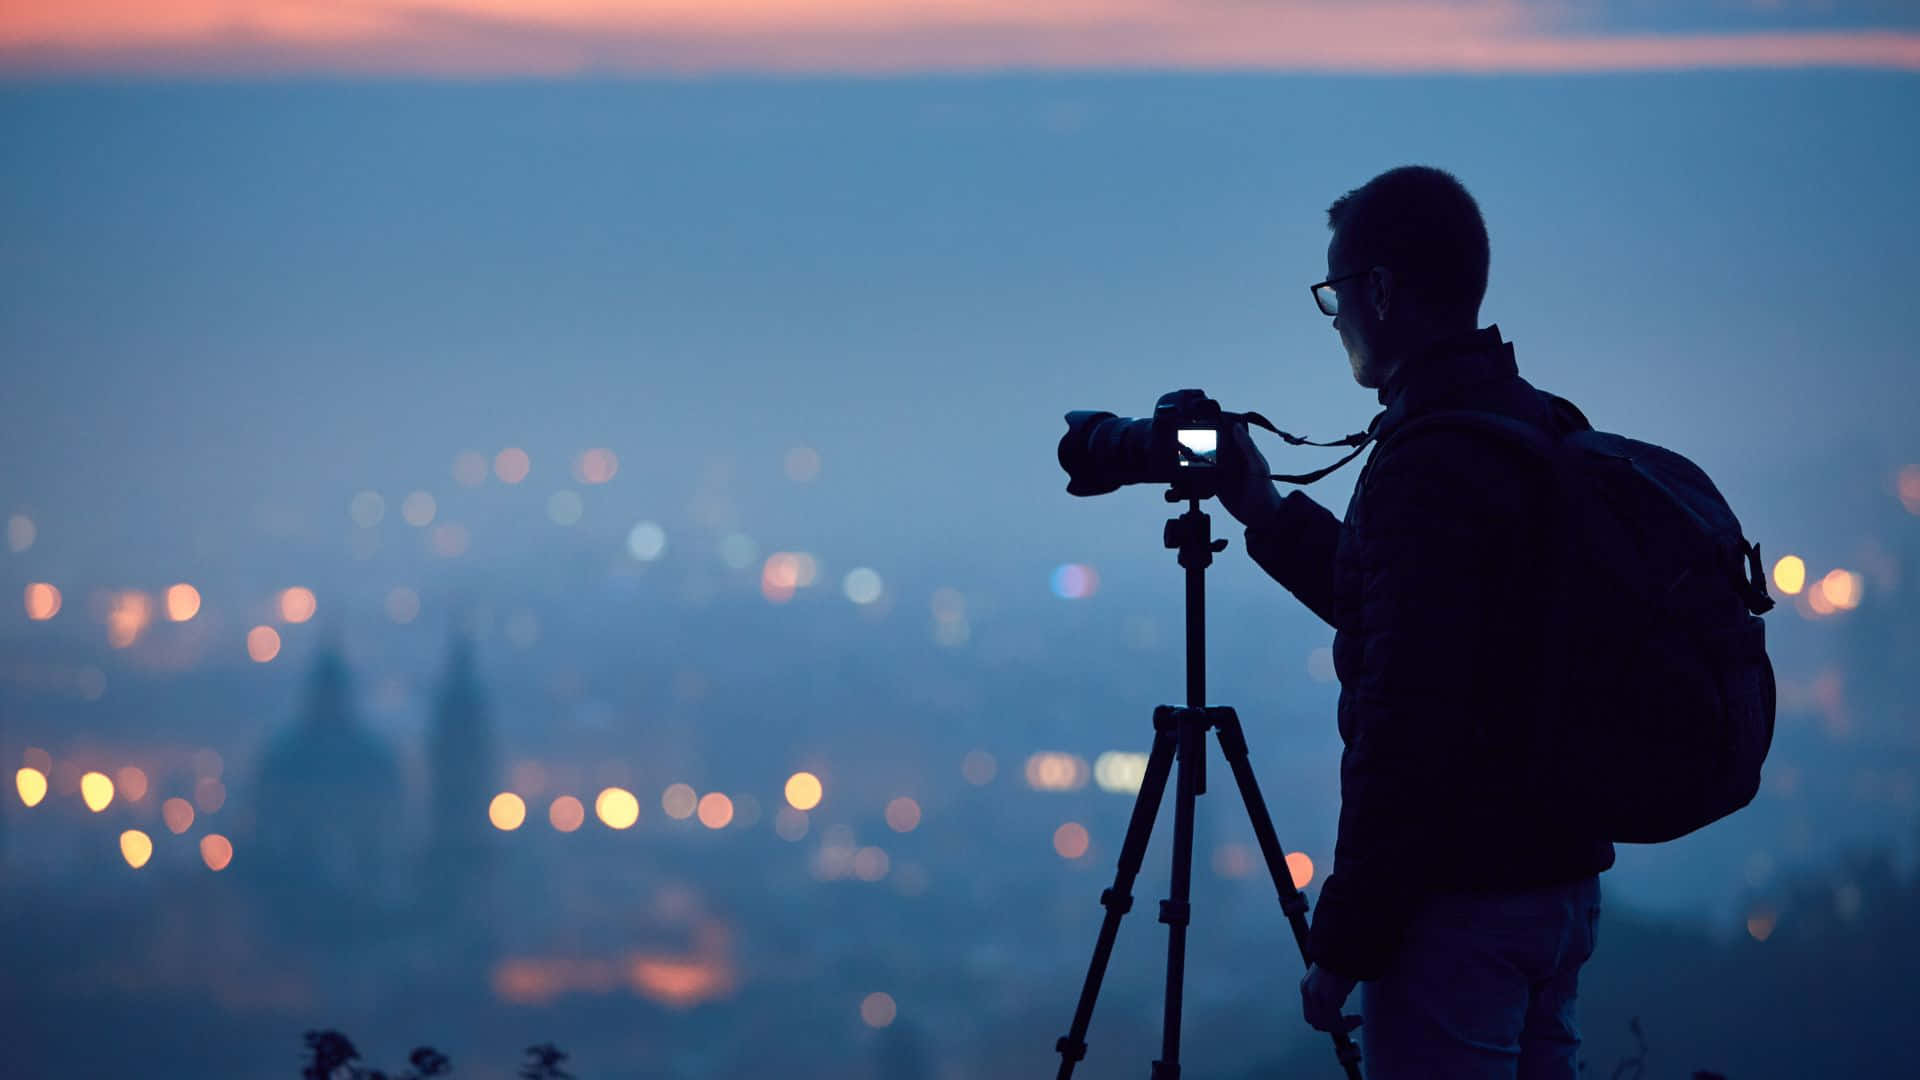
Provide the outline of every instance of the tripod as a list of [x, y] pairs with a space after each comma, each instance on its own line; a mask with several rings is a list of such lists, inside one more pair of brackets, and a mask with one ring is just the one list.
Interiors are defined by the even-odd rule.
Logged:
[[[1185, 574], [1187, 706], [1157, 706], [1153, 714], [1154, 742], [1118, 859], [1115, 882], [1100, 895], [1106, 911], [1069, 1032], [1055, 1043], [1061, 1059], [1057, 1080], [1067, 1080], [1086, 1053], [1085, 1035], [1122, 916], [1132, 908], [1131, 888], [1140, 869], [1169, 773], [1178, 763], [1170, 898], [1161, 902], [1159, 918], [1169, 929], [1161, 1058], [1152, 1062], [1151, 1080], [1176, 1080], [1180, 1075], [1179, 1055], [1195, 800], [1205, 789], [1205, 734], [1214, 729], [1250, 817], [1264, 860], [1304, 961], [1307, 955], [1307, 900], [1294, 884], [1248, 757], [1247, 744], [1237, 715], [1231, 707], [1205, 705], [1205, 569], [1228, 541], [1211, 539], [1209, 516], [1198, 509], [1202, 496], [1178, 484], [1165, 494], [1168, 502], [1188, 501], [1188, 510], [1165, 523], [1164, 546], [1176, 550]], [[1337, 1057], [1349, 1080], [1361, 1080], [1359, 1049], [1345, 1032], [1332, 1033]]]

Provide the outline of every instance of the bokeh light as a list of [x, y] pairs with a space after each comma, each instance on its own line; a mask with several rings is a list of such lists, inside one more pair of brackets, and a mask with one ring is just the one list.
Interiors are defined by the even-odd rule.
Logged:
[[997, 773], [997, 762], [993, 755], [983, 750], [974, 750], [968, 752], [962, 759], [961, 772], [967, 782], [975, 786], [983, 786], [991, 782]]
[[272, 661], [279, 653], [281, 646], [280, 634], [274, 628], [264, 625], [257, 625], [249, 631], [246, 640], [246, 646], [249, 657], [257, 663], [266, 663]]
[[153, 850], [152, 840], [145, 832], [135, 829], [130, 829], [122, 832], [119, 837], [119, 845], [123, 857], [130, 867], [137, 869], [145, 866], [151, 857]]
[[1908, 464], [1899, 470], [1896, 481], [1896, 490], [1899, 498], [1905, 508], [1911, 513], [1920, 515], [1920, 464]]
[[305, 587], [295, 586], [284, 590], [279, 594], [278, 607], [282, 620], [291, 623], [305, 623], [313, 617], [317, 609], [317, 600], [312, 590]]
[[600, 792], [595, 801], [595, 815], [608, 827], [619, 830], [630, 828], [638, 821], [640, 810], [638, 799], [632, 792], [620, 787], [608, 787]]
[[897, 1015], [897, 1007], [893, 997], [883, 992], [877, 992], [866, 995], [860, 1006], [860, 1014], [864, 1023], [873, 1028], [885, 1028], [893, 1022]]
[[194, 793], [194, 802], [198, 810], [204, 814], [215, 813], [223, 807], [227, 797], [227, 788], [218, 778], [211, 776], [202, 776], [195, 782]]
[[46, 796], [48, 789], [48, 781], [46, 773], [39, 769], [31, 767], [22, 767], [16, 771], [16, 790], [23, 804], [30, 808], [38, 805]]
[[452, 468], [452, 474], [456, 483], [463, 487], [478, 487], [484, 484], [488, 471], [488, 463], [485, 456], [476, 451], [462, 451], [455, 457]]
[[735, 531], [723, 537], [718, 548], [720, 557], [725, 565], [734, 570], [743, 570], [753, 565], [758, 558], [759, 546], [750, 536]]
[[630, 555], [635, 559], [643, 562], [656, 560], [663, 555], [666, 547], [666, 535], [664, 529], [653, 521], [643, 521], [633, 526], [627, 537], [627, 548]]
[[1819, 590], [1828, 604], [1836, 611], [1852, 610], [1858, 606], [1862, 598], [1863, 580], [1860, 574], [1842, 569], [1834, 569], [1822, 578], [1819, 584]]
[[1296, 888], [1303, 889], [1313, 880], [1314, 865], [1311, 859], [1306, 853], [1297, 851], [1286, 854], [1285, 861], [1291, 878]]
[[662, 796], [662, 808], [667, 815], [676, 820], [685, 820], [693, 815], [697, 806], [698, 798], [692, 787], [684, 783], [673, 783], [665, 789]]
[[35, 621], [44, 621], [52, 619], [61, 610], [62, 600], [60, 589], [44, 581], [27, 584], [24, 591], [24, 608], [29, 619]]
[[1746, 930], [1755, 941], [1764, 942], [1770, 937], [1776, 925], [1777, 919], [1776, 913], [1764, 909], [1751, 913], [1746, 920]]
[[446, 523], [434, 526], [429, 536], [428, 545], [434, 555], [446, 558], [455, 558], [465, 553], [469, 549], [471, 536], [469, 530], [463, 525], [455, 523]]
[[1144, 753], [1125, 751], [1107, 751], [1097, 756], [1094, 764], [1093, 773], [1096, 784], [1101, 790], [1116, 793], [1135, 794], [1140, 790], [1146, 773], [1149, 755]]
[[894, 831], [902, 833], [910, 832], [920, 824], [922, 813], [918, 802], [910, 797], [902, 796], [890, 801], [885, 808], [884, 816], [887, 823]]
[[809, 823], [808, 814], [789, 806], [779, 808], [774, 819], [774, 829], [777, 835], [790, 842], [795, 842], [803, 838], [808, 833]]
[[130, 802], [140, 802], [145, 798], [149, 790], [149, 780], [145, 772], [138, 767], [129, 765], [117, 770], [114, 777], [118, 791], [121, 797]]
[[80, 792], [83, 801], [90, 811], [97, 813], [104, 811], [113, 801], [115, 790], [113, 781], [103, 773], [96, 771], [87, 771], [80, 779]]
[[162, 819], [168, 829], [176, 835], [183, 834], [192, 827], [196, 815], [192, 806], [186, 799], [178, 797], [170, 797], [162, 805]]
[[371, 528], [379, 524], [384, 518], [386, 507], [384, 498], [376, 491], [365, 490], [354, 494], [349, 503], [348, 513], [351, 520], [360, 528]]
[[1773, 580], [1776, 587], [1784, 594], [1790, 596], [1799, 594], [1803, 589], [1806, 579], [1806, 567], [1804, 562], [1799, 556], [1789, 554], [1776, 561], [1773, 570]]
[[222, 871], [230, 865], [234, 854], [233, 846], [229, 839], [221, 834], [212, 833], [202, 837], [199, 846], [201, 855], [206, 866], [216, 872]]
[[851, 867], [855, 877], [865, 882], [877, 882], [886, 876], [890, 868], [890, 858], [884, 850], [876, 846], [867, 846], [857, 849], [851, 860]]
[[556, 830], [565, 833], [570, 833], [579, 829], [585, 820], [585, 808], [579, 799], [570, 795], [563, 795], [553, 800], [549, 808], [549, 821]]
[[127, 590], [114, 594], [107, 615], [108, 640], [111, 647], [124, 648], [131, 646], [150, 623], [153, 615], [153, 600], [145, 593], [138, 590]]
[[1086, 855], [1090, 847], [1090, 837], [1085, 827], [1076, 822], [1067, 822], [1058, 827], [1053, 834], [1053, 848], [1060, 856], [1067, 859], [1077, 859]]
[[612, 450], [604, 448], [595, 448], [584, 451], [574, 462], [574, 475], [582, 484], [595, 485], [607, 483], [614, 477], [618, 468], [618, 458]]
[[521, 827], [527, 817], [527, 809], [524, 801], [519, 795], [512, 792], [500, 792], [493, 797], [488, 806], [488, 818], [493, 827], [501, 831], [514, 831]]
[[402, 518], [410, 525], [423, 528], [431, 523], [437, 511], [437, 504], [434, 496], [425, 491], [414, 491], [404, 498], [401, 509]]
[[168, 620], [175, 622], [183, 622], [192, 620], [199, 612], [203, 601], [198, 590], [190, 584], [178, 583], [168, 587], [164, 595], [164, 603]]
[[386, 615], [396, 623], [405, 624], [412, 622], [420, 614], [421, 602], [417, 592], [409, 587], [397, 586], [387, 592], [384, 604]]
[[502, 482], [510, 485], [520, 483], [530, 474], [530, 458], [526, 451], [517, 447], [509, 447], [497, 452], [494, 461], [494, 473]]
[[883, 583], [879, 574], [870, 568], [860, 567], [848, 572], [843, 582], [843, 590], [848, 599], [856, 604], [865, 605], [871, 604], [879, 600], [883, 592]]
[[700, 822], [711, 829], [722, 829], [732, 822], [734, 815], [734, 807], [731, 799], [725, 794], [718, 792], [711, 792], [699, 798], [697, 811]]
[[7, 539], [9, 550], [16, 554], [24, 552], [31, 548], [37, 536], [37, 528], [31, 518], [23, 514], [14, 514], [9, 517], [7, 524]]
[[584, 515], [584, 502], [579, 494], [569, 489], [563, 489], [552, 494], [547, 501], [547, 515], [551, 521], [564, 527], [569, 527], [578, 523]]
[[823, 797], [823, 786], [821, 781], [815, 774], [805, 771], [800, 771], [791, 775], [785, 783], [784, 794], [789, 805], [796, 810], [810, 811], [819, 805]]
[[789, 450], [785, 456], [783, 464], [786, 475], [794, 482], [804, 484], [813, 482], [820, 476], [822, 461], [818, 451], [808, 446], [798, 446]]
[[1092, 596], [1098, 589], [1098, 576], [1092, 567], [1084, 564], [1070, 563], [1057, 567], [1051, 577], [1051, 589], [1056, 596], [1065, 599], [1082, 599]]
[[1085, 760], [1071, 753], [1044, 751], [1030, 755], [1025, 767], [1025, 775], [1028, 785], [1035, 790], [1048, 791], [1062, 791], [1077, 790], [1085, 785], [1089, 771]]

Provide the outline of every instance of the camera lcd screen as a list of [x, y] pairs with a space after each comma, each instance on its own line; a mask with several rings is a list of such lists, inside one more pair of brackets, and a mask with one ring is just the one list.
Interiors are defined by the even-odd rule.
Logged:
[[1177, 432], [1178, 442], [1192, 454], [1181, 454], [1180, 465], [1184, 467], [1208, 467], [1216, 464], [1217, 438], [1218, 430], [1211, 428], [1181, 429]]

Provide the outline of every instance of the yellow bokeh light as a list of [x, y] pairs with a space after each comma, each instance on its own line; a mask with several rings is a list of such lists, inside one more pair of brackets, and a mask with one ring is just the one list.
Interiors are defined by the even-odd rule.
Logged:
[[708, 828], [717, 830], [726, 827], [734, 818], [734, 809], [732, 800], [723, 793], [711, 792], [699, 799], [697, 811], [699, 819]]
[[1831, 571], [1820, 580], [1819, 588], [1828, 604], [1840, 611], [1851, 610], [1859, 605], [1862, 592], [1862, 579], [1860, 575], [1843, 569], [1836, 569]]
[[913, 798], [902, 796], [888, 802], [884, 814], [888, 826], [901, 833], [911, 832], [921, 821], [921, 810], [919, 805]]
[[29, 619], [35, 621], [45, 621], [51, 619], [59, 612], [62, 602], [60, 590], [49, 583], [35, 582], [26, 586], [24, 593], [24, 606]]
[[608, 787], [600, 792], [595, 801], [595, 814], [607, 827], [624, 830], [632, 826], [638, 821], [640, 809], [638, 799], [632, 792], [620, 787]]
[[278, 607], [282, 618], [289, 623], [304, 623], [312, 618], [317, 608], [317, 600], [311, 589], [296, 586], [283, 590], [279, 597]]
[[580, 828], [586, 818], [584, 806], [578, 798], [570, 795], [563, 795], [553, 800], [549, 808], [549, 821], [555, 829], [564, 833], [570, 833]]
[[1786, 555], [1776, 561], [1773, 570], [1773, 580], [1775, 585], [1783, 594], [1791, 596], [1799, 594], [1804, 586], [1806, 578], [1806, 567], [1804, 562], [1798, 555]]
[[281, 646], [281, 638], [277, 631], [267, 625], [258, 625], [249, 631], [246, 640], [246, 646], [249, 657], [257, 663], [266, 663], [272, 661], [279, 653]]
[[883, 1028], [891, 1024], [897, 1016], [897, 1007], [893, 998], [885, 992], [869, 993], [861, 1002], [860, 1011], [863, 1022], [874, 1028]]
[[166, 799], [162, 805], [162, 818], [167, 828], [176, 835], [183, 834], [192, 826], [196, 816], [193, 806], [185, 798], [174, 797]]
[[1085, 827], [1075, 822], [1068, 822], [1058, 827], [1053, 836], [1053, 845], [1056, 852], [1064, 858], [1075, 859], [1084, 856], [1090, 848], [1090, 837]]
[[1297, 852], [1287, 853], [1285, 860], [1295, 888], [1304, 889], [1313, 879], [1314, 867], [1312, 860], [1305, 852]]
[[801, 771], [790, 776], [785, 785], [785, 796], [790, 806], [797, 810], [808, 811], [818, 806], [823, 797], [823, 787], [819, 778], [811, 772]]
[[497, 829], [504, 831], [512, 831], [521, 827], [526, 817], [526, 806], [524, 800], [518, 795], [512, 792], [501, 792], [493, 797], [488, 808], [489, 821]]
[[149, 782], [146, 773], [136, 766], [126, 766], [116, 772], [115, 777], [120, 794], [129, 802], [138, 802], [144, 799], [148, 792]]
[[80, 789], [83, 801], [91, 811], [96, 813], [104, 811], [114, 799], [114, 785], [112, 780], [102, 772], [90, 771], [81, 776]]
[[169, 587], [165, 593], [165, 606], [168, 619], [175, 622], [183, 622], [191, 620], [198, 614], [202, 602], [200, 592], [193, 586], [186, 583], [179, 583]]
[[231, 842], [225, 836], [216, 833], [207, 835], [202, 838], [199, 846], [203, 860], [209, 869], [217, 872], [225, 869], [230, 865], [234, 852]]
[[48, 789], [48, 780], [46, 774], [37, 768], [23, 767], [16, 771], [16, 789], [23, 804], [28, 807], [37, 806], [46, 796]]
[[662, 796], [662, 808], [667, 815], [676, 820], [684, 820], [692, 816], [696, 809], [698, 800], [696, 794], [690, 785], [682, 783], [673, 783], [666, 788]]
[[135, 869], [143, 867], [150, 860], [153, 850], [152, 839], [143, 831], [130, 829], [122, 832], [119, 838], [119, 843], [122, 854], [128, 864]]

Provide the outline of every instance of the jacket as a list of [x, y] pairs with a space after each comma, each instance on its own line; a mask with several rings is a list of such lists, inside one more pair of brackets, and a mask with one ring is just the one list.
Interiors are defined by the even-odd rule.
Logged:
[[1332, 871], [1321, 887], [1308, 938], [1312, 962], [1361, 981], [1384, 975], [1400, 947], [1407, 922], [1425, 897], [1448, 891], [1514, 891], [1572, 881], [1612, 867], [1613, 845], [1567, 832], [1528, 780], [1520, 746], [1528, 725], [1542, 722], [1541, 641], [1552, 624], [1543, 599], [1550, 538], [1542, 482], [1531, 462], [1488, 434], [1436, 425], [1394, 438], [1408, 422], [1436, 409], [1472, 409], [1501, 413], [1548, 429], [1586, 422], [1519, 377], [1512, 347], [1494, 326], [1449, 339], [1405, 363], [1380, 397], [1387, 408], [1373, 422], [1374, 443], [1342, 521], [1298, 490], [1285, 497], [1273, 521], [1246, 531], [1247, 551], [1263, 569], [1336, 630], [1332, 656], [1340, 685], [1341, 805]]

